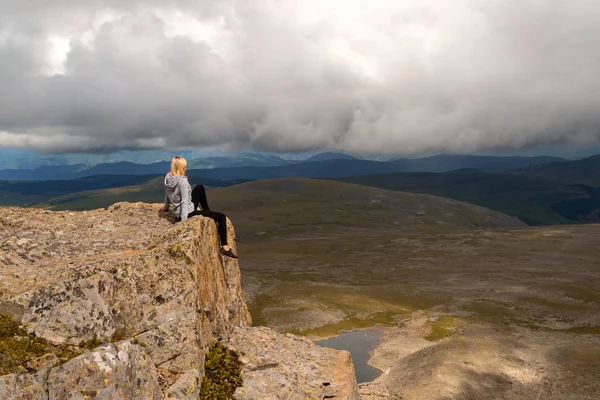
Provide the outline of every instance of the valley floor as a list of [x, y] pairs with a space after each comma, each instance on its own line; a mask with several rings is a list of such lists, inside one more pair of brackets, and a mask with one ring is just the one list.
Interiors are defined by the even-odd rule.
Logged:
[[384, 332], [386, 339], [374, 353], [371, 364], [387, 372], [374, 383], [362, 387], [365, 398], [448, 399], [474, 399], [493, 398], [600, 399], [600, 364], [600, 225], [475, 230], [443, 229], [424, 225], [401, 230], [385, 229], [325, 229], [316, 225], [312, 231], [280, 231], [239, 238], [244, 292], [256, 324], [315, 337], [332, 336], [341, 331], [376, 326]]

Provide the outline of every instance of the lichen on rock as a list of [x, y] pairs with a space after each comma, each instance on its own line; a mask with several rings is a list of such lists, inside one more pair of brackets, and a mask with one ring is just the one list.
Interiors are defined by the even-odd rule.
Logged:
[[155, 366], [143, 348], [128, 341], [104, 345], [91, 352], [86, 353], [57, 368], [52, 369], [47, 380], [47, 388], [50, 399], [88, 398], [134, 400], [161, 399], [162, 395]]

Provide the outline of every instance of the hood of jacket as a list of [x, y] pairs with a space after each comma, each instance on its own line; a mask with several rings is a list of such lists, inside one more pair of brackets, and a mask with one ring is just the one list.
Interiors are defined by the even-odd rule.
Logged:
[[165, 188], [168, 193], [175, 193], [176, 189], [177, 188], [179, 183], [183, 180], [187, 180], [187, 177], [183, 176], [171, 176], [170, 174], [167, 174], [164, 180], [164, 184]]

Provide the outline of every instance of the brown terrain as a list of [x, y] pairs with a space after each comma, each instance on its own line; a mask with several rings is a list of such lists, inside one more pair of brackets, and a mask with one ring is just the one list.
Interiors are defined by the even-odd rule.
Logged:
[[[258, 182], [209, 191], [211, 208], [225, 211], [236, 227], [243, 292], [255, 325], [264, 325], [284, 334], [290, 332], [314, 339], [333, 336], [347, 330], [376, 329], [384, 334], [384, 340], [374, 351], [370, 363], [384, 372], [377, 380], [359, 386], [362, 399], [600, 399], [600, 225], [529, 227], [515, 219], [481, 207], [432, 196], [395, 192], [334, 182], [305, 179], [284, 179]], [[0, 286], [4, 300], [62, 282], [90, 258], [120, 266], [120, 257], [138, 257], [192, 239], [190, 228], [210, 232], [210, 244], [187, 248], [198, 261], [217, 252], [216, 235], [210, 221], [203, 219], [173, 226], [162, 217], [128, 208], [110, 211], [120, 216], [108, 218], [106, 211], [52, 213], [42, 210], [15, 211], [1, 216], [0, 221], [8, 229], [1, 232], [0, 260], [4, 263]], [[259, 373], [255, 394], [288, 378], [266, 367], [288, 354], [282, 348], [291, 348], [308, 356], [282, 360], [280, 368], [289, 371], [318, 359], [302, 349], [304, 345], [295, 335], [286, 343], [283, 336], [281, 346], [256, 358], [248, 356], [246, 376]], [[240, 349], [256, 347], [270, 340], [270, 331], [256, 331], [245, 341], [231, 343]], [[20, 307], [3, 302], [4, 312], [21, 314]]]
[[[361, 191], [355, 186], [337, 186], [333, 183], [297, 179], [256, 183], [211, 191], [213, 203], [222, 204], [238, 227], [243, 289], [255, 323], [316, 338], [333, 336], [346, 330], [370, 328], [383, 331], [385, 340], [374, 352], [370, 363], [386, 373], [375, 382], [361, 386], [364, 399], [600, 399], [600, 258], [600, 225], [529, 227], [507, 217], [503, 219], [489, 211], [440, 198], [376, 190]], [[232, 193], [247, 201], [252, 207], [241, 207]], [[276, 200], [265, 194], [275, 192]]]

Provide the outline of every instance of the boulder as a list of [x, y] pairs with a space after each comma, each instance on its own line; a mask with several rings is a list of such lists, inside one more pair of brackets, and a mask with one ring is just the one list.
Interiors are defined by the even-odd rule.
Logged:
[[158, 382], [157, 373], [152, 361], [142, 347], [129, 341], [123, 341], [105, 345], [78, 357], [61, 366], [52, 369], [48, 378], [47, 387], [49, 400], [60, 400], [94, 398], [98, 400], [160, 400], [164, 398]]
[[237, 352], [243, 364], [243, 373], [244, 385], [236, 391], [235, 396], [237, 400], [264, 400], [321, 399], [332, 398], [350, 400], [358, 400], [359, 396], [355, 373], [350, 353], [317, 346], [310, 340], [289, 334], [283, 335], [264, 327], [247, 327], [234, 329], [227, 343], [229, 348]]

